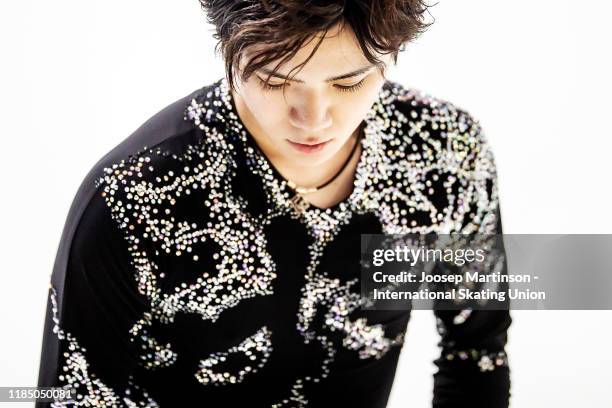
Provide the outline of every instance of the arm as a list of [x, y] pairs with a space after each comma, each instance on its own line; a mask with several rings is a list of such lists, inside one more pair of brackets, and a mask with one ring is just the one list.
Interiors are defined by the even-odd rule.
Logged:
[[[81, 192], [75, 199], [65, 225], [49, 288], [38, 383], [39, 387], [69, 387], [78, 390], [78, 404], [52, 404], [38, 401], [35, 407], [84, 406], [157, 406], [139, 386], [136, 376], [139, 366], [139, 357], [136, 344], [132, 340], [130, 330], [147, 310], [147, 300], [137, 291], [129, 245], [113, 219], [101, 193], [97, 189], [89, 199]], [[81, 215], [77, 209], [84, 205]]]
[[[442, 310], [434, 305], [437, 329], [441, 337], [439, 344], [440, 356], [434, 362], [438, 369], [434, 376], [433, 408], [440, 408], [464, 406], [490, 408], [508, 408], [510, 396], [510, 372], [505, 348], [507, 341], [507, 331], [512, 321], [509, 310]], [[457, 231], [463, 233], [502, 234], [501, 215], [497, 194], [497, 183], [494, 159], [477, 122], [467, 116], [467, 134], [472, 142], [462, 168], [468, 175], [466, 194], [467, 209], [461, 220], [461, 224]], [[501, 273], [507, 274], [507, 264], [505, 258], [505, 251], [502, 246], [503, 265]]]

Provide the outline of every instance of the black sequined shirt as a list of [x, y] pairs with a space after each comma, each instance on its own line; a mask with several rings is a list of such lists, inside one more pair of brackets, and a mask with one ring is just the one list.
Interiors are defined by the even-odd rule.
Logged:
[[[50, 281], [38, 386], [72, 387], [77, 391], [75, 402], [38, 402], [35, 406], [158, 407], [386, 407], [411, 312], [367, 310], [358, 307], [360, 234], [424, 232], [502, 233], [494, 159], [478, 121], [467, 112], [449, 102], [387, 80], [363, 122], [362, 148], [350, 195], [328, 209], [312, 205], [300, 215], [290, 206], [291, 189], [259, 149], [239, 118], [225, 78], [190, 93], [157, 113], [95, 164], [76, 193], [65, 224]], [[440, 338], [432, 401], [434, 407], [508, 407], [510, 385], [508, 360], [505, 349], [511, 319], [508, 311], [434, 310]]]

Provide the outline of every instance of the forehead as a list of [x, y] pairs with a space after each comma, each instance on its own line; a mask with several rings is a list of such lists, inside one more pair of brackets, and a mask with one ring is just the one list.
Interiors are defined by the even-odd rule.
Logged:
[[[350, 26], [344, 26], [336, 25], [329, 30], [323, 38], [323, 33], [319, 33], [309, 39], [298, 51], [293, 57], [281, 65], [276, 71], [281, 74], [287, 74], [295, 67], [304, 62], [316, 47], [319, 41], [322, 41], [309, 61], [298, 71], [293, 71], [292, 75], [305, 81], [317, 81], [361, 68], [370, 64], [360, 47]], [[265, 68], [273, 70], [277, 62], [266, 64]], [[259, 50], [255, 46], [253, 50]]]

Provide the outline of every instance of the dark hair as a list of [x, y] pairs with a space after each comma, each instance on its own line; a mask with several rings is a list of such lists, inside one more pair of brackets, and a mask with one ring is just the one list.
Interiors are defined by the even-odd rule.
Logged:
[[404, 49], [404, 45], [422, 33], [432, 23], [426, 23], [423, 17], [429, 6], [421, 0], [214, 0], [199, 0], [202, 8], [206, 13], [208, 22], [215, 27], [214, 39], [218, 40], [214, 52], [221, 52], [229, 85], [234, 88], [236, 70], [243, 52], [255, 44], [260, 48], [246, 63], [241, 78], [245, 81], [257, 70], [274, 61], [278, 60], [272, 71], [293, 57], [306, 41], [318, 33], [324, 33], [306, 60], [293, 69], [302, 68], [315, 53], [329, 29], [338, 23], [347, 24], [352, 28], [366, 59], [384, 73], [384, 63], [373, 54], [392, 54], [393, 61], [397, 62], [398, 53]]

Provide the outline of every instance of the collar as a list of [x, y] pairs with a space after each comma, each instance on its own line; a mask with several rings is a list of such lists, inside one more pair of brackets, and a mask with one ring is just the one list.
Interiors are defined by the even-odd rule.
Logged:
[[349, 218], [353, 212], [362, 213], [374, 211], [379, 207], [381, 190], [375, 187], [384, 184], [389, 176], [390, 158], [388, 154], [389, 140], [394, 136], [388, 134], [389, 118], [385, 115], [394, 96], [393, 83], [386, 81], [364, 119], [364, 134], [360, 141], [362, 150], [355, 172], [352, 191], [348, 197], [329, 208], [320, 208], [312, 205], [300, 215], [294, 212], [290, 202], [293, 192], [284, 178], [280, 175], [269, 161], [256, 147], [253, 140], [238, 115], [226, 78], [222, 78], [198, 92], [185, 111], [185, 119], [189, 119], [205, 133], [203, 143], [209, 144], [208, 148], [221, 149], [233, 153], [229, 161], [236, 166], [246, 165], [250, 173], [256, 176], [263, 191], [267, 205], [265, 211], [268, 216], [281, 213], [296, 218], [301, 218], [309, 225], [323, 233], [337, 223]]

